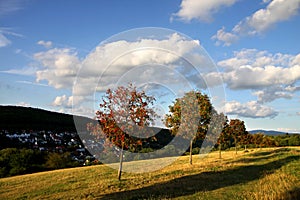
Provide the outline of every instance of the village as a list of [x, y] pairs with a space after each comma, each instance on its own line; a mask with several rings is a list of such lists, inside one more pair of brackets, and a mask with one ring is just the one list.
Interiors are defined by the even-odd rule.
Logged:
[[94, 156], [90, 154], [90, 152], [86, 149], [101, 149], [103, 143], [94, 141], [92, 138], [86, 139], [81, 140], [77, 132], [71, 132], [67, 131], [63, 132], [59, 131], [58, 132], [54, 131], [44, 131], [46, 130], [36, 131], [31, 130], [29, 131], [25, 130], [21, 131], [14, 131], [2, 130], [0, 132], [0, 136], [5, 137], [7, 142], [6, 145], [13, 147], [21, 148], [25, 148], [37, 150], [44, 152], [54, 152], [59, 153], [70, 152], [72, 159], [73, 160], [83, 164], [87, 161], [94, 160]]

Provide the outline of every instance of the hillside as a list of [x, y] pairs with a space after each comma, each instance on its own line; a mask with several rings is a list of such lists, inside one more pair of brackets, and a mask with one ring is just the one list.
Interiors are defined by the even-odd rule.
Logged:
[[[213, 199], [246, 199], [300, 199], [300, 147], [296, 148], [281, 148], [253, 149], [248, 153], [240, 151], [236, 157], [233, 151], [224, 151], [222, 160], [218, 159], [218, 153], [214, 152], [203, 158], [194, 155], [194, 165], [188, 165], [188, 156], [182, 156], [169, 166], [154, 172], [142, 173], [123, 173], [123, 177], [121, 181], [117, 181], [117, 171], [105, 165], [59, 170], [0, 179], [0, 199], [103, 199]], [[143, 161], [133, 161], [132, 165], [143, 164]], [[164, 160], [158, 160], [157, 163], [160, 163]]]
[[[7, 130], [12, 134], [16, 131], [20, 132], [20, 130], [34, 130], [39, 131], [43, 130], [50, 131], [57, 133], [61, 131], [63, 132], [67, 131], [76, 132], [83, 132], [87, 131], [86, 126], [89, 122], [96, 123], [98, 122], [89, 118], [54, 112], [49, 111], [36, 108], [25, 107], [11, 106], [0, 106], [0, 130]], [[156, 133], [155, 136], [157, 140], [153, 141], [149, 137], [146, 147], [150, 147], [154, 149], [158, 149], [163, 147], [171, 141], [173, 137], [168, 129], [164, 129], [152, 127], [151, 126], [152, 132]], [[5, 136], [0, 134], [0, 148], [1, 150], [1, 145], [7, 147], [19, 147], [15, 141], [8, 140]], [[81, 134], [81, 139], [85, 139], [84, 137], [89, 137], [89, 134]], [[70, 141], [61, 141], [62, 144], [69, 142]], [[74, 118], [76, 118], [77, 127], [74, 122]], [[44, 140], [42, 134], [40, 140]], [[22, 145], [24, 146], [32, 146], [27, 144]], [[6, 143], [7, 145], [2, 144]]]
[[[66, 131], [76, 131], [76, 129], [72, 115], [54, 112], [36, 108], [25, 107], [13, 106], [0, 106], [0, 129], [13, 130], [50, 130], [61, 131], [59, 130]], [[87, 124], [87, 123], [92, 121], [91, 119], [83, 117], [77, 116], [83, 124]]]

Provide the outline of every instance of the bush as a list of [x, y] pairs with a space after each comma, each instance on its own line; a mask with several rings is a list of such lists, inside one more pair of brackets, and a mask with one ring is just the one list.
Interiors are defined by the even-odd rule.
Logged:
[[80, 166], [78, 165], [80, 164], [75, 161], [73, 161], [71, 157], [69, 152], [65, 152], [67, 153], [61, 153], [63, 154], [57, 153], [49, 153], [47, 160], [45, 164], [45, 167], [51, 169], [59, 169], [64, 168]]

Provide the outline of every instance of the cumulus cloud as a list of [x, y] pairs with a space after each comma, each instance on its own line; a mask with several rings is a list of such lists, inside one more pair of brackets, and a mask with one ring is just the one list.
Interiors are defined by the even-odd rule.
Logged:
[[72, 107], [73, 99], [73, 97], [72, 96], [68, 97], [65, 95], [61, 95], [63, 96], [57, 96], [53, 102], [52, 105], [55, 106], [61, 106], [65, 107], [70, 108]]
[[218, 66], [222, 67], [225, 71], [223, 74], [223, 78], [229, 88], [234, 89], [257, 89], [274, 86], [274, 85], [287, 87], [286, 91], [292, 91], [295, 83], [300, 80], [300, 69], [299, 54], [295, 56], [291, 55], [278, 53], [276, 54], [272, 54], [265, 51], [259, 51], [255, 49], [244, 49], [239, 52], [234, 52], [234, 57], [218, 62]]
[[37, 42], [37, 44], [42, 46], [46, 48], [51, 48], [52, 46], [52, 42], [51, 41], [47, 41], [41, 40]]
[[262, 105], [273, 101], [280, 98], [289, 99], [293, 98], [296, 92], [300, 91], [299, 81], [300, 83], [300, 62], [299, 55], [293, 55], [277, 53], [273, 54], [266, 51], [261, 51], [254, 49], [243, 49], [243, 50], [235, 52], [233, 57], [220, 61], [217, 63], [220, 69], [223, 82], [219, 82], [217, 78], [219, 74], [213, 73], [205, 74], [207, 81], [208, 79], [211, 85], [216, 85], [221, 84], [224, 82], [229, 89], [236, 90], [250, 90], [253, 95], [257, 97], [257, 103]]
[[246, 18], [244, 22], [239, 23], [236, 27], [233, 28], [234, 32], [239, 32], [249, 28], [250, 30], [247, 32], [258, 34], [256, 33], [261, 33], [269, 29], [274, 25], [279, 22], [288, 20], [290, 18], [298, 13], [300, 6], [300, 0], [291, 0], [287, 1], [279, 0], [273, 0], [273, 1], [269, 3], [267, 7], [265, 9], [261, 9], [257, 11], [251, 16]]
[[266, 89], [253, 92], [253, 95], [257, 96], [258, 102], [263, 103], [271, 102], [275, 100], [281, 98], [290, 99], [294, 96], [284, 88], [280, 87], [271, 87]]
[[268, 118], [266, 117], [272, 118], [276, 117], [278, 114], [278, 112], [273, 109], [272, 108], [261, 104], [255, 101], [250, 101], [243, 104], [239, 102], [235, 101], [231, 101], [233, 102], [227, 102], [225, 105], [225, 112], [228, 114], [232, 115], [236, 115], [240, 117], [255, 118]]
[[294, 84], [296, 80], [300, 80], [300, 65], [294, 66], [289, 68], [270, 66], [266, 66], [262, 68], [247, 65], [245, 66], [241, 66], [237, 69], [233, 71], [224, 74], [224, 79], [228, 86], [233, 89], [256, 89], [270, 86], [274, 85], [287, 85]]
[[34, 54], [34, 58], [39, 62], [42, 67], [43, 68], [36, 71], [37, 82], [43, 80], [47, 80], [49, 85], [59, 89], [60, 88], [71, 88], [75, 80], [77, 71], [79, 68], [81, 63], [77, 56], [76, 52], [72, 51], [72, 49], [66, 49], [68, 48], [60, 49], [55, 48], [47, 51]]
[[281, 0], [273, 0], [269, 3], [264, 0], [263, 2], [268, 4], [266, 8], [257, 10], [256, 12], [242, 20], [234, 26], [231, 32], [225, 32], [224, 28], [220, 29], [217, 33], [212, 39], [217, 40], [216, 43], [217, 44], [223, 43], [229, 45], [233, 44], [228, 42], [224, 37], [218, 37], [218, 33], [227, 36], [235, 36], [235, 41], [237, 40], [236, 37], [247, 36], [251, 36], [264, 33], [265, 32], [276, 25], [277, 23], [289, 20], [289, 19], [298, 14], [300, 6], [300, 0], [291, 0], [287, 1]]
[[[194, 49], [199, 46], [199, 41], [186, 40], [177, 34], [174, 34], [163, 40], [149, 39], [142, 39], [132, 42], [121, 40], [98, 46], [85, 59], [80, 60], [75, 52], [70, 49], [59, 49], [55, 48], [44, 52], [39, 52], [34, 55], [35, 59], [40, 62], [42, 69], [37, 71], [37, 81], [43, 80], [47, 80], [50, 85], [56, 88], [71, 88], [75, 81], [80, 87], [73, 90], [76, 95], [85, 95], [92, 92], [94, 84], [101, 80], [101, 85], [97, 86], [97, 90], [106, 90], [112, 83], [116, 83], [123, 76], [125, 80], [128, 74], [132, 75], [126, 79], [142, 77], [152, 77], [162, 75], [156, 70], [146, 66], [153, 65], [157, 65], [157, 69], [162, 69], [161, 65], [165, 66], [165, 72], [170, 73], [176, 73], [175, 67], [180, 72], [179, 62], [187, 57], [195, 64], [201, 64], [206, 67], [205, 59], [191, 55]], [[137, 70], [139, 73], [135, 72], [136, 66], [143, 66], [149, 70], [146, 71]], [[185, 73], [190, 73], [191, 68], [184, 68]]]
[[207, 1], [191, 0], [182, 0], [180, 7], [180, 10], [171, 17], [171, 21], [174, 17], [184, 21], [190, 21], [194, 19], [201, 21], [208, 22], [212, 21], [213, 17], [213, 13], [214, 14], [224, 7], [229, 7], [231, 6], [239, 0], [211, 0]]
[[[119, 85], [123, 85], [132, 82], [139, 86], [146, 83], [163, 85], [175, 93], [181, 89], [207, 88], [205, 77], [201, 77], [200, 71], [203, 73], [216, 70], [215, 66], [203, 50], [201, 50], [199, 41], [189, 39], [176, 33], [157, 39], [144, 37], [129, 41], [125, 40], [117, 40], [103, 43], [98, 46], [83, 59], [79, 58], [75, 50], [64, 48], [54, 48], [34, 54], [35, 60], [39, 62], [40, 66], [36, 73], [37, 82], [46, 80], [50, 86], [60, 89], [67, 89], [72, 90], [72, 97], [60, 96], [53, 101], [53, 106], [63, 106], [68, 107], [72, 98], [73, 104], [87, 103], [95, 103], [90, 100], [96, 98], [93, 94], [105, 92], [108, 88], [113, 88]], [[93, 107], [94, 105], [88, 106]]]
[[229, 46], [234, 43], [238, 40], [238, 36], [232, 33], [227, 32], [225, 31], [225, 27], [222, 27], [222, 29], [218, 30], [216, 34], [213, 36], [212, 37], [213, 40], [216, 40], [215, 44], [218, 46], [222, 44], [222, 42], [224, 46]]

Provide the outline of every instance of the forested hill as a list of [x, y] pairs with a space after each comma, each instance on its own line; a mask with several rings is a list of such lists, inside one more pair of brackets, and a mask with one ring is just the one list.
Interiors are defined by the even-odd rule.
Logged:
[[[66, 114], [54, 112], [36, 108], [25, 107], [15, 106], [0, 106], [0, 129], [11, 130], [53, 130], [60, 131], [58, 130], [67, 131], [77, 131], [74, 123], [73, 115]], [[84, 128], [86, 123], [93, 121], [91, 119], [83, 117], [75, 116], [81, 119], [80, 120], [76, 120], [81, 122]]]

